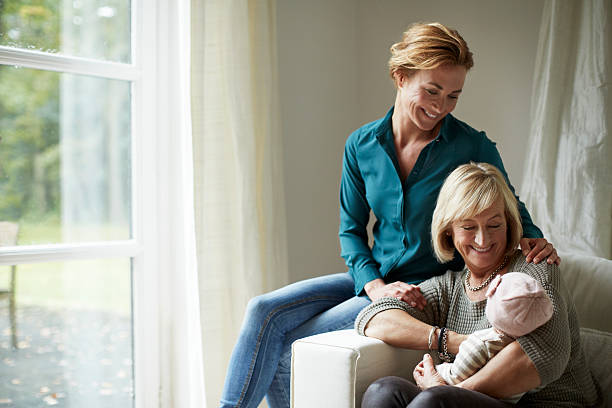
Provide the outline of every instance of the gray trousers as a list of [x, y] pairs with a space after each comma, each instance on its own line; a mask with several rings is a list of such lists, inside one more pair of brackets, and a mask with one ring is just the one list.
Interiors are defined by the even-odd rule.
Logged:
[[362, 408], [417, 408], [476, 408], [480, 407], [505, 408], [514, 407], [515, 405], [501, 401], [481, 393], [452, 386], [438, 386], [422, 391], [413, 383], [403, 378], [390, 376], [382, 378], [371, 384], [364, 394], [362, 401]]

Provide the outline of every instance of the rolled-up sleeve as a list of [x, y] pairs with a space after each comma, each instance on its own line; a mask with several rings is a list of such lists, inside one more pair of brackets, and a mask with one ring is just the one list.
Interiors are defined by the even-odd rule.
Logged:
[[361, 310], [356, 319], [354, 326], [356, 331], [361, 335], [365, 335], [365, 329], [370, 320], [379, 313], [388, 310], [395, 309], [399, 309], [404, 311], [416, 319], [431, 325], [442, 325], [446, 317], [446, 311], [443, 305], [445, 299], [449, 299], [443, 283], [445, 279], [440, 277], [434, 277], [422, 282], [419, 286], [421, 291], [427, 302], [423, 310], [410, 306], [409, 304], [397, 299], [389, 297], [385, 297], [377, 300]]
[[374, 259], [368, 244], [367, 225], [370, 214], [370, 207], [366, 198], [365, 185], [359, 169], [354, 142], [355, 137], [353, 134], [347, 141], [344, 152], [342, 174], [340, 189], [340, 221], [339, 236], [341, 248], [341, 254], [355, 283], [355, 294], [360, 295], [366, 283], [382, 277], [379, 271], [379, 265]]

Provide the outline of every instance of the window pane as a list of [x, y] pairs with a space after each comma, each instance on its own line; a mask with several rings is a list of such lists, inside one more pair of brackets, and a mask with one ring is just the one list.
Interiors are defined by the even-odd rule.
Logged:
[[126, 63], [130, 63], [130, 0], [5, 0], [0, 2], [0, 45], [37, 50], [54, 53]]
[[[35, 407], [56, 405], [60, 407], [108, 407], [127, 408], [133, 406], [133, 372], [131, 298], [131, 265], [129, 259], [120, 259], [23, 265], [18, 265], [14, 272], [16, 280], [15, 314], [10, 313], [10, 295], [0, 300], [0, 406]], [[10, 287], [11, 267], [0, 267], [0, 287]], [[13, 346], [12, 327], [16, 328], [15, 348]]]
[[113, 80], [16, 67], [0, 66], [0, 145], [0, 221], [16, 222], [19, 226], [18, 245], [129, 239], [130, 235], [131, 206], [130, 85], [128, 81]]

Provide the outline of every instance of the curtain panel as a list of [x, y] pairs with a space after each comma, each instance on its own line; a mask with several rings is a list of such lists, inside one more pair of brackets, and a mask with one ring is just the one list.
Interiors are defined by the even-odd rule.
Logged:
[[[158, 207], [158, 230], [154, 237], [146, 237], [157, 240], [160, 249], [155, 258], [161, 272], [157, 284], [159, 295], [157, 303], [149, 306], [158, 309], [159, 319], [157, 327], [158, 339], [152, 339], [152, 343], [159, 341], [159, 406], [163, 408], [180, 407], [203, 407], [205, 402], [198, 285], [194, 207], [190, 94], [190, 0], [157, 0], [155, 32], [157, 44], [155, 70], [158, 85], [155, 93], [156, 117], [145, 119], [154, 122], [158, 135], [155, 147], [157, 191], [156, 202], [143, 204]], [[136, 379], [151, 375], [147, 372], [136, 372]]]
[[612, 118], [612, 92], [611, 85], [612, 53], [612, 3], [608, 0], [571, 1], [561, 0], [548, 0], [544, 6], [535, 71], [530, 137], [526, 153], [526, 161], [521, 193], [537, 224], [560, 251], [574, 251], [610, 259], [612, 255], [612, 139], [610, 134]]
[[288, 283], [285, 210], [282, 168], [282, 144], [280, 132], [277, 76], [275, 2], [267, 0], [192, 0], [192, 60], [191, 69], [197, 254], [199, 267], [199, 286], [207, 402], [210, 407], [218, 404], [228, 362], [249, 298], [282, 286]]

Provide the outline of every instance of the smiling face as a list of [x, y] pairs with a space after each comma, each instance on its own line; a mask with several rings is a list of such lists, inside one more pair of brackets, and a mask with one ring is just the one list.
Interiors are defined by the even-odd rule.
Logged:
[[501, 264], [507, 247], [507, 224], [503, 199], [498, 199], [493, 206], [470, 218], [453, 222], [451, 226], [451, 232], [454, 245], [473, 274], [477, 276], [483, 276], [492, 271]]
[[454, 65], [446, 65], [434, 69], [422, 70], [417, 71], [409, 77], [401, 76], [397, 77], [398, 95], [395, 108], [407, 114], [414, 126], [422, 131], [431, 131], [446, 115], [454, 110], [463, 87], [467, 71], [465, 67]]

